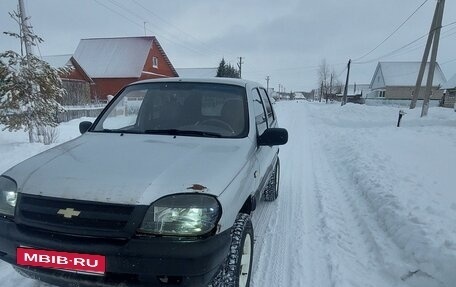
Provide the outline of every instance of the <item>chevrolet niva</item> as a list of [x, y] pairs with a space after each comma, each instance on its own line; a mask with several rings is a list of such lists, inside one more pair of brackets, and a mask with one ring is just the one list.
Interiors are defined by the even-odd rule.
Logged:
[[278, 146], [287, 143], [288, 131], [277, 127], [277, 118], [266, 90], [257, 83], [235, 79], [177, 79], [170, 79], [141, 81], [127, 86], [110, 102], [94, 122], [80, 122], [81, 136], [33, 157], [13, 167], [0, 176], [0, 259], [10, 263], [22, 275], [60, 286], [250, 286], [254, 241], [253, 228], [250, 217], [260, 200], [273, 201], [278, 197], [280, 169]]

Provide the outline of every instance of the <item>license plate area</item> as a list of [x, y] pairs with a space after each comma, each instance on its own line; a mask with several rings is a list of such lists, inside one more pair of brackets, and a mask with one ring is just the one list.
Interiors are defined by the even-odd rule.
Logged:
[[47, 250], [31, 248], [19, 247], [17, 249], [17, 265], [24, 266], [29, 266], [53, 269], [57, 269], [65, 271], [88, 274], [99, 275], [104, 275], [106, 271], [106, 260], [105, 256], [99, 255], [65, 252]]

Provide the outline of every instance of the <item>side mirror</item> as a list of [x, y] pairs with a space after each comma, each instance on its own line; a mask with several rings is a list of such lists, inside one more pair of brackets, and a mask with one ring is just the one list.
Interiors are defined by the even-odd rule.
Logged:
[[287, 143], [288, 141], [288, 133], [286, 129], [280, 128], [270, 128], [265, 130], [263, 134], [258, 138], [258, 145], [261, 146], [272, 146], [283, 145]]
[[92, 123], [93, 122], [88, 121], [84, 121], [79, 124], [79, 130], [81, 134], [83, 134], [91, 127]]

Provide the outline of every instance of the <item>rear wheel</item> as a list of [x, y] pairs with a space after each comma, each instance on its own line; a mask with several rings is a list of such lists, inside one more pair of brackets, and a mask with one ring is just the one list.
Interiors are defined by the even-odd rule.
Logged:
[[265, 190], [264, 191], [264, 200], [267, 201], [273, 201], [277, 199], [279, 191], [280, 171], [280, 162], [278, 158], [273, 173]]
[[209, 286], [212, 287], [250, 287], [250, 282], [253, 256], [254, 238], [253, 228], [249, 214], [240, 213], [237, 218], [232, 228], [231, 237], [231, 242], [228, 255], [224, 264]]

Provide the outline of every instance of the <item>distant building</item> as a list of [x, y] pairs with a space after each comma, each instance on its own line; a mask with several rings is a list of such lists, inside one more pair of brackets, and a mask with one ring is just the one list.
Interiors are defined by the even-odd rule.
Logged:
[[[351, 103], [364, 104], [366, 95], [370, 93], [370, 84], [358, 84], [354, 83], [356, 84], [349, 84], [347, 87], [347, 102]], [[342, 101], [343, 97], [344, 91], [345, 86], [342, 86], [341, 91], [341, 93], [337, 93], [336, 96], [336, 100], [338, 101]]]
[[81, 105], [86, 104], [91, 102], [91, 89], [95, 84], [84, 69], [80, 65], [70, 53], [66, 55], [44, 56], [43, 55], [42, 60], [46, 61], [50, 66], [57, 69], [66, 67], [71, 69], [71, 72], [68, 74], [60, 74], [63, 86], [68, 93], [61, 99], [61, 104], [66, 105]]
[[157, 39], [153, 36], [146, 36], [142, 37], [101, 38], [83, 39], [81, 40], [73, 56], [95, 84], [91, 88], [92, 99], [106, 101], [108, 95], [114, 95], [122, 88], [126, 85], [139, 80], [158, 78], [177, 77], [178, 73], [174, 68]]
[[[353, 84], [349, 84], [347, 88], [347, 94], [356, 95], [363, 95], [363, 97], [367, 95], [371, 90], [370, 88], [370, 84], [359, 84], [355, 83]], [[342, 88], [342, 93], [344, 89], [344, 85]]]
[[306, 98], [302, 92], [294, 92], [294, 96], [293, 99], [298, 100], [306, 100]]
[[452, 78], [447, 81], [441, 88], [444, 92], [444, 97], [442, 100], [442, 106], [456, 109], [456, 73]]
[[209, 78], [216, 77], [217, 75], [218, 68], [217, 67], [213, 67], [211, 68], [176, 68], [177, 74], [178, 72], [179, 77], [186, 78]]
[[[366, 95], [366, 103], [369, 101], [376, 101], [380, 103], [399, 103], [409, 104], [415, 87], [421, 63], [422, 62], [379, 62], [371, 81], [370, 87], [372, 91]], [[438, 105], [439, 100], [443, 97], [443, 91], [439, 89], [446, 81], [445, 77], [440, 67], [437, 62], [435, 69], [433, 82], [431, 99], [434, 103], [434, 105]], [[426, 84], [429, 67], [429, 63], [427, 64], [422, 84], [424, 87]], [[421, 89], [418, 99], [421, 100], [424, 98], [424, 89]]]

